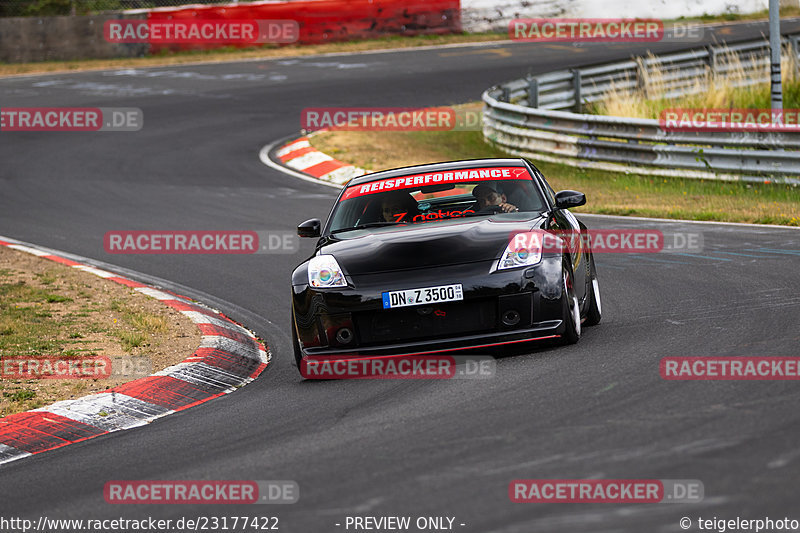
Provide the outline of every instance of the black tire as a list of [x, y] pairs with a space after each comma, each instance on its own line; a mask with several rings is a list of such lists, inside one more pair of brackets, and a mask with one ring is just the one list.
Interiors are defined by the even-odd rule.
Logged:
[[291, 319], [292, 331], [292, 341], [295, 360], [299, 372], [301, 369], [301, 364], [302, 356], [295, 324], [294, 314], [292, 313]]
[[599, 323], [602, 317], [602, 307], [598, 280], [593, 255], [590, 255], [590, 276], [588, 289], [586, 319], [583, 324], [586, 326], [593, 326]]
[[571, 276], [570, 272], [565, 268], [562, 278], [563, 294], [563, 309], [562, 316], [564, 324], [564, 331], [562, 335], [562, 342], [567, 345], [577, 343], [580, 338], [581, 332], [581, 320], [579, 303], [570, 282]]

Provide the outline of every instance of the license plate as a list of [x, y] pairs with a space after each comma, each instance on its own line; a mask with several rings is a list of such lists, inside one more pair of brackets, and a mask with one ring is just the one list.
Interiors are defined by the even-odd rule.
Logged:
[[383, 308], [386, 309], [419, 305], [428, 305], [438, 303], [463, 300], [463, 290], [461, 284], [448, 285], [416, 289], [386, 292], [382, 292]]

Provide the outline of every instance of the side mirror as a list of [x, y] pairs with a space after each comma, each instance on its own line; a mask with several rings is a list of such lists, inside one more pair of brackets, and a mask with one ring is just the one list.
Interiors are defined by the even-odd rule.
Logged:
[[580, 206], [586, 204], [586, 199], [585, 194], [577, 191], [569, 190], [564, 190], [555, 194], [556, 203], [556, 207], [560, 209], [567, 209]]
[[318, 219], [311, 219], [301, 223], [297, 227], [297, 233], [299, 237], [303, 237], [316, 238], [320, 237], [321, 233], [321, 221]]

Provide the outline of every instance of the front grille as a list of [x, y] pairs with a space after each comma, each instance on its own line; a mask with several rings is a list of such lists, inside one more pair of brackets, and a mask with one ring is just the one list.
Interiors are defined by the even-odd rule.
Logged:
[[355, 313], [353, 318], [361, 345], [434, 339], [456, 335], [480, 333], [495, 330], [497, 321], [496, 300], [487, 301], [453, 302], [440, 304], [433, 306], [412, 307]]

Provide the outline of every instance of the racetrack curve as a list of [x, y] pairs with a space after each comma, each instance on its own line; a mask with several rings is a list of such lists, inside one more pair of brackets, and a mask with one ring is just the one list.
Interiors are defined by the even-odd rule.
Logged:
[[[794, 229], [687, 223], [583, 216], [589, 227], [628, 227], [701, 232], [706, 246], [700, 255], [596, 255], [605, 311], [601, 325], [586, 329], [580, 344], [500, 359], [493, 380], [302, 382], [294, 366], [289, 338], [289, 272], [313, 250], [309, 241], [294, 255], [110, 255], [103, 250], [103, 234], [113, 230], [292, 230], [300, 220], [328, 215], [335, 190], [283, 175], [258, 161], [261, 146], [298, 130], [301, 109], [313, 106], [429, 106], [476, 100], [487, 87], [525, 74], [627, 57], [644, 47], [504, 45], [22, 77], [0, 80], [1, 106], [70, 106], [139, 107], [144, 111], [145, 127], [136, 133], [0, 133], [0, 234], [81, 255], [146, 274], [212, 304], [266, 339], [273, 351], [273, 362], [261, 378], [237, 392], [134, 430], [98, 438], [0, 466], [0, 516], [83, 518], [278, 515], [282, 532], [334, 532], [347, 515], [455, 516], [459, 532], [677, 532], [680, 517], [758, 518], [792, 516], [798, 520], [800, 393], [793, 382], [666, 382], [659, 377], [659, 361], [664, 356], [715, 355], [797, 356], [800, 343], [800, 231]], [[113, 506], [102, 499], [105, 481], [132, 479], [213, 479], [296, 480], [300, 486], [300, 503], [281, 506]], [[705, 501], [691, 505], [511, 504], [507, 494], [509, 481], [521, 478], [699, 479], [705, 484]], [[738, 39], [753, 38], [765, 24], [743, 24], [733, 32]], [[673, 44], [650, 47], [656, 52], [682, 48]]]

